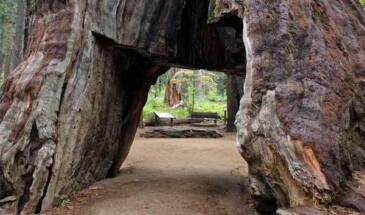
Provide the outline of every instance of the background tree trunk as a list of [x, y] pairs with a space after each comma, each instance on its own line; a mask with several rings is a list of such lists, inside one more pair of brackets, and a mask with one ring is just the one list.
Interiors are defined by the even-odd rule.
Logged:
[[16, 66], [20, 63], [23, 53], [24, 45], [25, 31], [25, 27], [26, 21], [25, 23], [26, 5], [26, 0], [17, 0], [17, 13], [16, 26], [16, 30], [14, 42], [12, 49], [12, 56], [10, 66], [10, 71], [14, 70]]
[[0, 19], [0, 78], [2, 78], [3, 74], [3, 67], [4, 57], [3, 48], [4, 32], [4, 21], [1, 16]]
[[12, 39], [13, 39], [11, 35], [10, 34], [6, 34], [4, 38], [3, 51], [4, 51], [3, 66], [4, 80], [7, 78], [10, 72], [10, 66], [12, 58], [12, 54], [11, 56], [12, 50], [12, 46], [13, 42]]
[[0, 78], [2, 81], [3, 69], [3, 54], [1, 50], [0, 52]]
[[236, 131], [236, 129], [235, 122], [237, 113], [239, 109], [240, 101], [243, 95], [243, 88], [244, 78], [240, 76], [232, 75], [228, 75], [227, 84], [227, 132], [232, 132]]

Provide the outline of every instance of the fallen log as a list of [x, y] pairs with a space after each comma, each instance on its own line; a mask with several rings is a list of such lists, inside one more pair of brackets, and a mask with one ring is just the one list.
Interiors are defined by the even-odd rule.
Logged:
[[[186, 119], [175, 119], [173, 122], [174, 125], [180, 125], [187, 124], [200, 123], [204, 121], [204, 119], [195, 119], [190, 118]], [[164, 120], [160, 120], [158, 123], [159, 126], [170, 126], [170, 121]], [[146, 121], [145, 124], [145, 126], [156, 126], [156, 125], [155, 121]]]
[[223, 133], [216, 129], [191, 128], [175, 128], [165, 127], [161, 127], [159, 128], [155, 128], [153, 129], [140, 134], [141, 137], [148, 138], [218, 138], [225, 137]]

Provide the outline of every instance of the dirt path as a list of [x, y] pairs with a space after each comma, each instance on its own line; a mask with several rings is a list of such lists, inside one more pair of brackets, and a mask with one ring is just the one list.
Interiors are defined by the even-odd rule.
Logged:
[[69, 203], [66, 200], [64, 206], [46, 214], [107, 215], [117, 215], [122, 214], [135, 215], [180, 215], [203, 214], [216, 215], [255, 214], [249, 201], [247, 188], [247, 166], [235, 148], [235, 137], [232, 133], [221, 139], [145, 139], [137, 137], [129, 156], [118, 177], [100, 182], [90, 188], [83, 191]]

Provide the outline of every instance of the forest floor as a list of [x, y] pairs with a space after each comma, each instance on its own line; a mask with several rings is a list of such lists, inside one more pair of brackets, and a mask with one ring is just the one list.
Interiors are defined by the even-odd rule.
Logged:
[[95, 215], [117, 215], [122, 214], [135, 215], [159, 215], [164, 214], [168, 215], [203, 214], [215, 215], [256, 214], [249, 197], [247, 185], [247, 176], [248, 172], [247, 165], [238, 152], [235, 146], [235, 134], [226, 134], [225, 138], [213, 139], [143, 139], [138, 134], [119, 176], [99, 182], [80, 193], [62, 206], [43, 214], [56, 215], [60, 214]]

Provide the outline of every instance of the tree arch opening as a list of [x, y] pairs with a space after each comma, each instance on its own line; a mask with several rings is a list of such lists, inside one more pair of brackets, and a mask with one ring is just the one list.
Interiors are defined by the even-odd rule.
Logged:
[[[294, 213], [326, 211], [339, 204], [363, 212], [364, 199], [358, 176], [364, 173], [364, 106], [365, 16], [359, 2], [351, 0], [266, 1], [246, 0], [152, 0], [119, 1], [101, 0], [73, 1], [53, 0], [49, 1], [27, 1], [28, 12], [26, 43], [22, 62], [11, 72], [3, 86], [0, 100], [0, 198], [6, 207], [25, 214], [44, 210], [60, 203], [62, 198], [108, 176], [115, 175], [129, 151], [149, 89], [159, 76], [173, 66], [214, 70], [230, 73], [246, 73], [244, 93], [237, 119], [238, 137], [241, 153], [250, 165], [250, 176], [254, 185], [253, 195], [266, 199], [275, 199], [277, 206]], [[313, 209], [315, 205], [322, 205], [320, 209]], [[214, 9], [216, 16], [210, 17]]]

